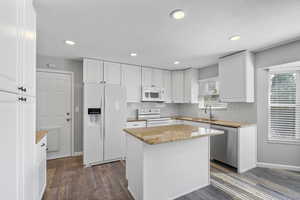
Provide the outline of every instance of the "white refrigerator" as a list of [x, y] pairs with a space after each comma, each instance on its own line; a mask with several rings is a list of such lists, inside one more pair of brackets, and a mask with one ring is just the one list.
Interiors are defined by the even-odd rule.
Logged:
[[122, 129], [126, 126], [126, 92], [125, 88], [119, 85], [107, 84], [90, 84], [84, 83], [84, 114], [83, 151], [84, 165], [89, 166], [113, 161], [122, 159], [125, 155], [125, 135]]

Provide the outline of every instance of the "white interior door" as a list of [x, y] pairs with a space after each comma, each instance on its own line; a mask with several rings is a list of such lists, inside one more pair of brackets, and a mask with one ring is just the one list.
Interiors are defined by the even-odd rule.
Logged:
[[72, 111], [72, 75], [70, 74], [49, 72], [39, 71], [37, 74], [37, 125], [39, 130], [44, 129], [50, 130], [47, 137], [48, 142], [47, 159], [52, 159], [64, 157], [71, 156], [72, 152]]

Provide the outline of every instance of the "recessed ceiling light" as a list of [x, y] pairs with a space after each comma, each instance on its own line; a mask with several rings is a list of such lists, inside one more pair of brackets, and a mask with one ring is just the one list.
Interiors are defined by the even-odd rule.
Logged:
[[70, 40], [66, 40], [65, 43], [65, 44], [70, 45], [72, 46], [76, 44], [75, 42]]
[[131, 53], [130, 56], [135, 57], [137, 56], [137, 53]]
[[236, 35], [229, 38], [231, 41], [236, 41], [241, 39], [242, 38], [238, 35]]
[[175, 9], [177, 10], [173, 10], [170, 14], [170, 15], [172, 18], [177, 20], [182, 19], [186, 16], [185, 15], [184, 11], [180, 9]]
[[175, 61], [174, 64], [177, 65], [181, 63], [179, 61]]

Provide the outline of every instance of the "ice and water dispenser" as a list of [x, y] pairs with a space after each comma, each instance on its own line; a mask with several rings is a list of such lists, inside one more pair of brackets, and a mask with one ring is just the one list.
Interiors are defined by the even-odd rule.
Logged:
[[99, 124], [99, 122], [101, 114], [101, 108], [88, 108], [89, 124], [91, 125], [95, 125]]

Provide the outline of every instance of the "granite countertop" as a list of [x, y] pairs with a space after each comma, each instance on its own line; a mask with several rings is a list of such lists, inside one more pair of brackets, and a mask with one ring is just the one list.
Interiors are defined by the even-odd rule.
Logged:
[[135, 137], [148, 144], [158, 144], [177, 141], [181, 140], [185, 140], [197, 138], [201, 137], [219, 135], [224, 134], [224, 131], [217, 130], [208, 128], [205, 128], [188, 125], [170, 125], [168, 126], [151, 127], [145, 128], [136, 128], [124, 129], [125, 132]]
[[36, 134], [36, 144], [38, 144], [43, 138], [43, 137], [47, 135], [48, 131], [46, 130], [39, 130], [41, 131], [37, 131]]
[[180, 116], [178, 117], [172, 117], [172, 119], [183, 120], [197, 122], [206, 123], [214, 125], [226, 126], [227, 127], [238, 128], [248, 126], [252, 124], [237, 122], [230, 121], [218, 120], [211, 120], [207, 118], [203, 118], [189, 117]]
[[[171, 116], [170, 118], [172, 119], [181, 120], [197, 122], [206, 123], [214, 125], [226, 126], [227, 127], [238, 128], [248, 126], [252, 124], [247, 123], [236, 122], [232, 121], [218, 120], [210, 120], [207, 118], [187, 117], [189, 116]], [[147, 120], [141, 120], [133, 118], [129, 118], [128, 120], [127, 118], [127, 122], [132, 122], [145, 121]]]

